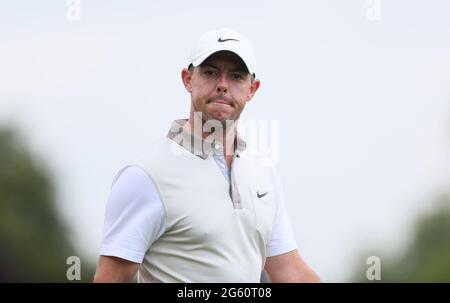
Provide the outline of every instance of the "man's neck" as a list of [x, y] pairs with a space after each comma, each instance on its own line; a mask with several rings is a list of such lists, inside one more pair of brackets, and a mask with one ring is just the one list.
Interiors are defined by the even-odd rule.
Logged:
[[191, 132], [196, 135], [201, 137], [203, 139], [209, 138], [214, 140], [223, 146], [225, 155], [233, 155], [236, 147], [235, 144], [237, 133], [237, 129], [236, 129], [238, 121], [234, 121], [229, 120], [228, 123], [220, 123], [221, 127], [220, 129], [213, 129], [213, 131], [208, 131], [212, 128], [210, 127], [215, 125], [219, 126], [218, 123], [216, 124], [206, 122], [199, 118], [191, 117], [188, 120], [189, 127]]

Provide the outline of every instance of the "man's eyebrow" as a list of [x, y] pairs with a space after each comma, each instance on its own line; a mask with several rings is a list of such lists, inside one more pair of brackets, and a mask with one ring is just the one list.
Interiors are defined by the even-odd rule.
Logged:
[[[230, 71], [235, 72], [247, 72], [247, 70], [245, 66], [237, 66]], [[208, 67], [216, 69], [220, 69], [217, 66], [212, 63], [206, 62], [201, 64], [200, 67]]]
[[[247, 68], [244, 66], [239, 66], [231, 70], [231, 72], [236, 72], [244, 74], [247, 74], [248, 72]], [[212, 68], [217, 70], [220, 68], [218, 67], [212, 63], [206, 62], [207, 63], [202, 63], [200, 66], [200, 68]]]
[[210, 63], [203, 63], [199, 66], [202, 68], [208, 68], [206, 67], [217, 69], [219, 68]]

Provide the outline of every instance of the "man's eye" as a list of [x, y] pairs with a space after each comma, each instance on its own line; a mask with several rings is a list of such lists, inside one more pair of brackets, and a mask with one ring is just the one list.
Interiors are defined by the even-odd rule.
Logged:
[[204, 73], [209, 76], [212, 76], [216, 74], [216, 72], [212, 70], [206, 70]]
[[243, 77], [241, 74], [233, 74], [231, 75], [232, 79], [236, 80], [240, 80], [244, 78]]

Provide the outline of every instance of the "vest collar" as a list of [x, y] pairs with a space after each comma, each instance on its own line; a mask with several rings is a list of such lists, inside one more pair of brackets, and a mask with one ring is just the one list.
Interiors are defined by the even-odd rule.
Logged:
[[[223, 145], [215, 140], [210, 138], [210, 136], [205, 139], [202, 138], [197, 134], [191, 132], [188, 122], [188, 119], [179, 119], [174, 121], [173, 121], [170, 129], [167, 135], [167, 137], [177, 143], [184, 148], [193, 154], [203, 159], [205, 159], [214, 154], [224, 154], [224, 150]], [[235, 137], [235, 154], [238, 155], [246, 149], [246, 142], [237, 134]]]

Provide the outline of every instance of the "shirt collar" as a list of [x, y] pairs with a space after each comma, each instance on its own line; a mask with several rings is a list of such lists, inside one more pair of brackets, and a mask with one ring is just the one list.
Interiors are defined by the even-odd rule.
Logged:
[[[181, 146], [186, 149], [193, 154], [198, 156], [203, 159], [205, 159], [209, 156], [215, 154], [223, 154], [224, 152], [222, 144], [209, 137], [205, 139], [202, 138], [197, 134], [191, 132], [188, 122], [188, 119], [180, 119], [173, 121], [170, 129], [167, 135], [167, 137], [177, 143]], [[237, 155], [246, 149], [246, 142], [237, 134], [235, 137], [235, 152]]]

